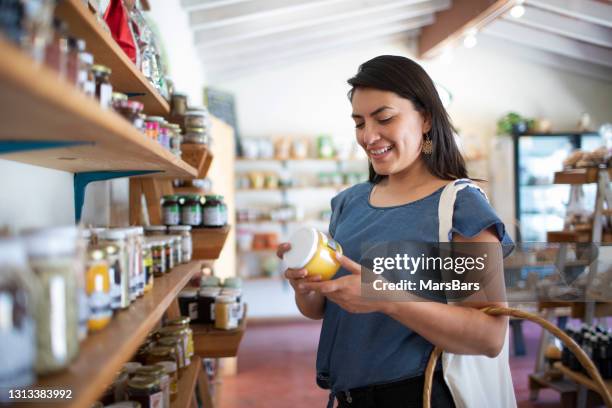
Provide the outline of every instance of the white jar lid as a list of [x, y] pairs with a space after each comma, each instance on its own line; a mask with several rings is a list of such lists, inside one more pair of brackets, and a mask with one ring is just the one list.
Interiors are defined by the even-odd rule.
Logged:
[[219, 288], [215, 287], [205, 287], [201, 289], [200, 288], [199, 295], [201, 297], [215, 297], [219, 295], [221, 291]]
[[77, 242], [79, 231], [76, 226], [62, 226], [60, 227], [53, 227], [40, 229], [30, 230], [24, 233], [28, 257], [39, 257], [60, 255], [75, 254], [77, 247]]
[[192, 298], [197, 296], [198, 292], [199, 291], [195, 288], [188, 288], [181, 291], [180, 290], [178, 297], [181, 298]]
[[302, 228], [297, 231], [290, 237], [289, 242], [291, 245], [291, 249], [283, 255], [283, 260], [290, 269], [301, 269], [307, 264], [314, 255], [317, 247], [319, 238], [317, 230], [311, 227]]
[[187, 225], [177, 225], [173, 226], [169, 226], [168, 229], [170, 231], [191, 231], [192, 227], [193, 226]]
[[215, 298], [215, 302], [218, 303], [228, 304], [229, 303], [234, 303], [238, 300], [235, 297], [231, 296], [224, 295], [220, 295]]
[[121, 240], [126, 238], [128, 234], [126, 230], [121, 228], [112, 228], [114, 229], [109, 229], [102, 232], [101, 236], [103, 239], [110, 240]]
[[177, 371], [177, 365], [175, 362], [167, 361], [162, 361], [155, 363], [155, 364], [163, 367], [166, 374], [171, 374]]

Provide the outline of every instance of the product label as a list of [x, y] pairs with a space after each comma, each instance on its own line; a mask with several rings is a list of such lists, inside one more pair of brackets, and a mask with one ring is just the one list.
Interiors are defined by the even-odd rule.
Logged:
[[163, 207], [163, 219], [165, 224], [168, 225], [178, 225], [180, 221], [179, 209], [177, 205], [172, 205], [174, 206], [167, 206]]
[[210, 306], [210, 311], [211, 321], [214, 322], [215, 320], [215, 305], [213, 302]]
[[202, 224], [202, 214], [201, 207], [194, 205], [187, 205], [182, 208], [181, 214], [182, 224], [196, 226]]
[[152, 408], [164, 408], [163, 399], [163, 393], [161, 390], [160, 392], [153, 394], [149, 397], [149, 407]]
[[112, 86], [109, 84], [101, 84], [99, 88], [100, 88], [100, 103], [103, 108], [106, 109], [110, 108], [112, 100]]
[[219, 205], [214, 207], [206, 207], [204, 210], [204, 225], [209, 226], [224, 226], [223, 218], [224, 219], [222, 210]]
[[[95, 291], [88, 296], [89, 315], [89, 320], [93, 321], [101, 319], [105, 319], [112, 316], [111, 301], [110, 294], [103, 291]], [[95, 277], [96, 281], [100, 280], [100, 281], [104, 280], [102, 276], [99, 275]], [[95, 287], [102, 286], [102, 284], [99, 285], [96, 283]]]
[[184, 262], [187, 262], [191, 260], [192, 252], [192, 242], [191, 238], [186, 238], [184, 237], [182, 241], [182, 258]]
[[[13, 294], [4, 293], [0, 292], [0, 351], [3, 362], [0, 366], [0, 387], [4, 388], [23, 387], [30, 385], [34, 381], [33, 368], [35, 357], [35, 345], [34, 322], [30, 315], [17, 312], [21, 305], [16, 305], [14, 299]], [[0, 401], [2, 401], [2, 396], [0, 396]]]
[[49, 315], [50, 319], [49, 324], [50, 329], [49, 336], [51, 353], [54, 359], [59, 362], [64, 362], [68, 358], [67, 341], [67, 325], [66, 316], [67, 312], [66, 307], [66, 287], [64, 277], [60, 276], [53, 276], [49, 278], [49, 293], [48, 291], [50, 311]]
[[116, 261], [110, 264], [108, 269], [110, 286], [111, 306], [112, 309], [119, 309], [121, 306], [121, 279], [120, 264], [118, 260], [114, 260]]
[[188, 313], [191, 320], [194, 321], [198, 319], [198, 306], [197, 302], [193, 302], [195, 303], [189, 303], [188, 306]]

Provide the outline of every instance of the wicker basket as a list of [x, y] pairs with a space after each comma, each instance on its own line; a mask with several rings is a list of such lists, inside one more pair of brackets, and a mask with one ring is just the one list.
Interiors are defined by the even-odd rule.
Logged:
[[[566, 334], [556, 326], [547, 320], [538, 316], [518, 309], [499, 307], [487, 307], [480, 310], [490, 315], [497, 316], [503, 315], [529, 320], [538, 324], [558, 338], [571, 350], [586, 370], [588, 374], [594, 381], [598, 388], [598, 392], [602, 397], [607, 407], [612, 407], [612, 397], [597, 369], [584, 351]], [[424, 408], [431, 408], [431, 395], [434, 371], [437, 361], [443, 350], [436, 346], [431, 354], [425, 373], [425, 377], [423, 395], [423, 404]]]

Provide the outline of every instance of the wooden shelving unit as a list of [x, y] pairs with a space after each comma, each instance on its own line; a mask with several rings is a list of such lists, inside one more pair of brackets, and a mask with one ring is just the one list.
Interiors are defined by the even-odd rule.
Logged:
[[[598, 174], [600, 169], [595, 167], [590, 168], [582, 168], [555, 172], [553, 184], [585, 184], [596, 183], [598, 180]], [[612, 169], [608, 169], [608, 173], [609, 177], [612, 177]]]
[[220, 228], [193, 228], [191, 232], [193, 244], [193, 259], [217, 259], [224, 245], [231, 228], [232, 227], [228, 225]]
[[60, 80], [54, 72], [48, 68], [35, 66], [30, 58], [11, 44], [0, 39], [0, 93], [2, 97], [0, 104], [0, 120], [2, 124], [0, 135], [2, 158], [39, 166], [76, 173], [98, 171], [122, 171], [147, 170], [161, 172], [166, 176], [181, 177], [191, 177], [197, 174], [196, 170], [154, 141], [147, 138], [116, 113], [103, 110], [97, 102], [88, 98], [71, 85]]
[[[171, 408], [191, 408], [194, 397], [194, 392], [198, 379], [198, 377], [203, 370], [200, 357], [193, 357], [191, 363], [183, 373], [178, 382], [178, 394], [175, 400], [170, 402]], [[204, 372], [202, 375], [206, 375]]]
[[187, 264], [178, 266], [166, 275], [155, 279], [153, 290], [137, 300], [127, 309], [116, 314], [108, 327], [97, 333], [90, 335], [82, 344], [78, 357], [65, 372], [40, 378], [33, 388], [58, 389], [72, 389], [73, 399], [60, 402], [53, 405], [69, 408], [89, 407], [104, 391], [114, 378], [124, 363], [130, 360], [137, 349], [149, 333], [159, 322], [163, 314], [190, 279], [200, 269], [200, 262], [192, 262]]
[[245, 304], [245, 311], [244, 316], [238, 328], [231, 330], [223, 330], [215, 329], [213, 325], [192, 324], [191, 327], [193, 331], [195, 355], [204, 358], [214, 358], [233, 357], [237, 355], [238, 349], [243, 336], [246, 330], [247, 322], [247, 305]]
[[157, 91], [137, 68], [114, 40], [111, 35], [102, 28], [93, 12], [86, 6], [82, 0], [62, 0], [56, 8], [56, 16], [68, 23], [70, 32], [74, 35], [87, 41], [87, 50], [94, 55], [95, 62], [109, 67], [112, 71], [110, 80], [115, 90], [132, 95], [139, 95], [132, 98], [144, 103], [144, 112], [150, 115], [168, 116], [170, 112], [170, 107], [168, 103]]

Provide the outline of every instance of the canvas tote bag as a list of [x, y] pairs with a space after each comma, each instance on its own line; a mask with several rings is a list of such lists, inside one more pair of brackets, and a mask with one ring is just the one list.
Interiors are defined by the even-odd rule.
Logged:
[[[512, 408], [517, 407], [509, 364], [509, 330], [507, 330], [502, 352], [495, 358], [479, 355], [459, 355], [446, 352], [442, 352], [442, 363], [444, 379], [449, 388], [457, 408]], [[459, 179], [448, 184], [441, 194], [438, 211], [439, 223], [439, 242], [449, 242], [449, 234], [451, 230], [455, 200], [458, 192], [464, 188], [477, 188], [488, 199], [482, 189], [474, 184], [468, 179]]]

